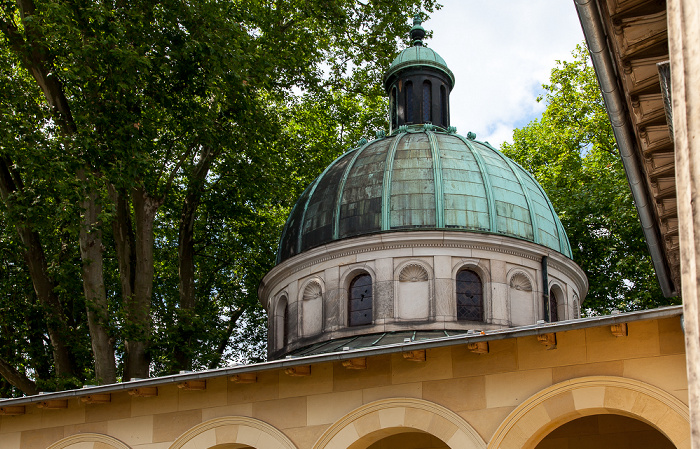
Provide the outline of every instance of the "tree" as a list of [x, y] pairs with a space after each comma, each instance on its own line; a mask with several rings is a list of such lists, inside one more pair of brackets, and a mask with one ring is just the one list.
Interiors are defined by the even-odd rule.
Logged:
[[[4, 224], [1, 249], [9, 255], [2, 274], [3, 304], [19, 315], [0, 318], [0, 374], [9, 384], [1, 394], [29, 393], [91, 382], [101, 383], [220, 364], [241, 319], [260, 332], [261, 312], [255, 309], [257, 283], [273, 262], [275, 242], [290, 203], [320, 166], [332, 160], [359, 131], [326, 127], [332, 111], [356, 118], [363, 115], [353, 104], [366, 105], [363, 124], [379, 124], [384, 113], [378, 85], [383, 71], [397, 51], [409, 17], [417, 10], [433, 11], [434, 0], [304, 1], [125, 2], [58, 0], [19, 0], [2, 4], [0, 12], [0, 74], [0, 106], [4, 119], [0, 125], [0, 219]], [[316, 146], [303, 137], [322, 131]]]
[[552, 70], [549, 84], [543, 85], [544, 95], [537, 100], [546, 102], [546, 109], [541, 118], [514, 132], [512, 144], [504, 143], [502, 151], [532, 173], [548, 194], [566, 230], [571, 243], [574, 259], [586, 272], [591, 287], [582, 308], [589, 314], [609, 313], [614, 309], [626, 311], [679, 303], [676, 298], [664, 298], [657, 282], [611, 127], [592, 65], [585, 47], [579, 45], [573, 53], [573, 62], [557, 61], [557, 66]]

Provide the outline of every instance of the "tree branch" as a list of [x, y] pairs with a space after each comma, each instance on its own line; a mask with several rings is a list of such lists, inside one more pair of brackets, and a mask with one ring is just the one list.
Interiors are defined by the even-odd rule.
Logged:
[[216, 351], [216, 357], [210, 362], [209, 369], [213, 369], [218, 367], [221, 362], [222, 357], [227, 345], [228, 345], [230, 339], [235, 325], [240, 318], [244, 312], [244, 308], [240, 307], [232, 312], [224, 337], [220, 341]]
[[2, 357], [0, 357], [0, 375], [16, 388], [17, 388], [27, 395], [35, 395], [39, 393], [36, 384], [25, 375], [16, 369]]

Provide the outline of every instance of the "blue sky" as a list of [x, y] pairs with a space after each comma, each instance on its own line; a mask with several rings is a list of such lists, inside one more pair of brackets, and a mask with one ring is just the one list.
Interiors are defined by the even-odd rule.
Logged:
[[510, 141], [513, 129], [524, 125], [541, 115], [545, 105], [535, 102], [543, 84], [548, 81], [550, 72], [558, 60], [569, 60], [576, 45], [584, 41], [573, 0], [441, 0], [442, 9], [434, 13], [423, 25], [428, 30], [433, 30], [434, 36], [426, 43], [443, 57], [456, 77], [455, 86], [451, 95], [451, 123], [463, 136], [469, 131], [476, 132], [478, 140], [485, 140], [498, 147], [505, 141]]

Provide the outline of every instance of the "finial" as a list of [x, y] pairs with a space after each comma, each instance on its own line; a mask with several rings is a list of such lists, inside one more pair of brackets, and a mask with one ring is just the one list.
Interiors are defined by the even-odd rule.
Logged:
[[422, 22], [421, 14], [415, 14], [413, 21], [413, 26], [410, 32], [410, 36], [413, 42], [413, 46], [423, 46], [422, 40], [426, 34], [425, 29], [421, 26]]

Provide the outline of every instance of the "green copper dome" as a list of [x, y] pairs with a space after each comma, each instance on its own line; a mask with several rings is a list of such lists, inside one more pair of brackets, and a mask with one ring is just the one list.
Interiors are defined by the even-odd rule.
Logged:
[[563, 227], [543, 189], [523, 168], [486, 143], [470, 139], [428, 124], [400, 127], [397, 133], [359, 146], [336, 159], [304, 192], [291, 212], [281, 238], [277, 259], [278, 263], [305, 251], [334, 241], [369, 234], [407, 230], [432, 229], [497, 234], [525, 240], [548, 247], [571, 258], [571, 248]]
[[454, 85], [454, 76], [444, 60], [438, 53], [431, 49], [423, 46], [422, 40], [425, 35], [425, 29], [421, 26], [422, 22], [420, 15], [416, 15], [413, 20], [413, 24], [410, 34], [413, 44], [414, 45], [403, 50], [394, 60], [385, 74], [384, 78], [385, 88], [389, 85], [393, 76], [406, 69], [413, 67], [431, 67], [439, 70], [447, 75], [451, 83], [450, 90]]
[[384, 77], [385, 80], [390, 79], [392, 75], [402, 70], [410, 67], [419, 66], [423, 67], [427, 66], [439, 69], [445, 73], [450, 78], [453, 87], [455, 80], [452, 71], [448, 68], [446, 63], [442, 57], [436, 52], [430, 48], [422, 46], [413, 46], [403, 50], [394, 60], [387, 71]]

